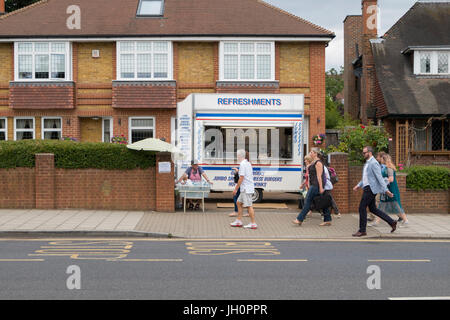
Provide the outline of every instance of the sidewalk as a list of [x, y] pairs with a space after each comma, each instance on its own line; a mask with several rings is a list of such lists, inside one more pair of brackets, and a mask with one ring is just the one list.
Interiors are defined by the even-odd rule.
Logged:
[[[333, 225], [329, 227], [318, 227], [322, 217], [317, 213], [313, 213], [313, 217], [308, 217], [301, 227], [296, 226], [291, 223], [298, 213], [292, 209], [280, 210], [261, 209], [256, 211], [256, 217], [259, 228], [255, 230], [248, 230], [241, 228], [232, 228], [228, 225], [235, 219], [228, 217], [229, 209], [209, 209], [205, 214], [201, 211], [168, 213], [134, 211], [59, 210], [18, 210], [0, 209], [0, 233], [1, 237], [14, 236], [39, 236], [43, 235], [54, 236], [70, 236], [75, 235], [92, 236], [96, 235], [109, 236], [144, 236], [165, 238], [170, 237], [196, 239], [328, 239], [354, 239], [351, 235], [358, 230], [359, 218], [357, 214], [347, 214], [338, 219], [333, 215]], [[409, 214], [410, 227], [404, 228], [398, 228], [396, 232], [391, 235], [389, 226], [383, 222], [377, 228], [367, 227], [368, 236], [364, 238], [450, 239], [450, 215], [428, 214]], [[244, 217], [244, 224], [250, 219]]]

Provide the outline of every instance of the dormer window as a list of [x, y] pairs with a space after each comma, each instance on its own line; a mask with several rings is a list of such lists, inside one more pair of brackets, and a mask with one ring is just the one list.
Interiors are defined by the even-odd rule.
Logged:
[[447, 76], [450, 75], [450, 71], [449, 67], [450, 61], [450, 50], [414, 50], [414, 74], [419, 75]]
[[164, 0], [140, 0], [137, 13], [137, 16], [162, 16], [164, 12]]

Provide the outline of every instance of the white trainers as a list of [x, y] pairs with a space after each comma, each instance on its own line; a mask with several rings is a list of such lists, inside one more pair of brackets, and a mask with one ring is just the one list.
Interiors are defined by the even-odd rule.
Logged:
[[244, 227], [244, 228], [249, 229], [257, 229], [257, 224], [255, 223], [251, 223], [245, 226]]
[[369, 223], [368, 226], [371, 227], [377, 227], [381, 224], [378, 222], [374, 222], [376, 221]]
[[243, 225], [241, 221], [237, 219], [232, 223], [229, 225], [232, 227], [243, 227]]
[[409, 221], [403, 221], [400, 223], [400, 227], [405, 228], [409, 227]]

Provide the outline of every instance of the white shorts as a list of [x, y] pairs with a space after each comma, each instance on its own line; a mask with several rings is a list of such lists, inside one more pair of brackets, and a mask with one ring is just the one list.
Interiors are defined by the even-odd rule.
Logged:
[[248, 207], [252, 207], [252, 202], [253, 204], [252, 198], [253, 194], [251, 193], [240, 193], [239, 198], [238, 196], [237, 202], [238, 202], [242, 203], [244, 208]]

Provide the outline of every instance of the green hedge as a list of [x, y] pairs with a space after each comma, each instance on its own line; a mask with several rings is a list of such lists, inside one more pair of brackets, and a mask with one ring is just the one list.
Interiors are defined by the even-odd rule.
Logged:
[[0, 168], [35, 167], [35, 153], [53, 153], [55, 156], [55, 167], [69, 169], [83, 169], [90, 168], [115, 170], [113, 169], [123, 170], [139, 168], [144, 169], [155, 166], [155, 153], [142, 151], [136, 151], [126, 148], [126, 145], [103, 143], [96, 143], [50, 140], [24, 140], [20, 141], [0, 141]]
[[423, 190], [448, 190], [450, 187], [450, 169], [445, 167], [427, 166], [414, 166], [401, 172], [407, 173], [406, 184], [406, 188], [413, 189], [418, 191]]

